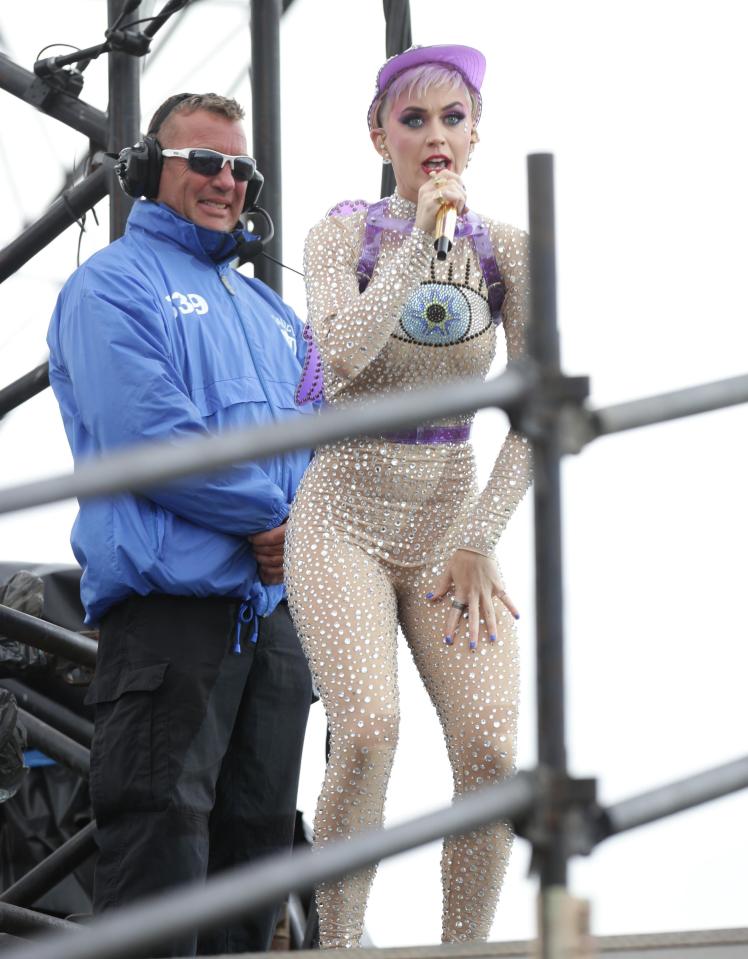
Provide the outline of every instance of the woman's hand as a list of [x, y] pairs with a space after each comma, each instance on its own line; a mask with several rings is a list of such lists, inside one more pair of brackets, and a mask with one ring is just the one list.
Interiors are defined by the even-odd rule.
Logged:
[[432, 171], [429, 175], [429, 179], [419, 188], [415, 221], [415, 225], [430, 234], [435, 234], [436, 216], [441, 206], [446, 203], [452, 203], [460, 216], [466, 209], [466, 191], [459, 175], [451, 170], [444, 169], [439, 171]]
[[444, 641], [447, 645], [453, 645], [455, 632], [465, 613], [468, 619], [468, 640], [471, 651], [477, 649], [481, 617], [485, 623], [489, 641], [495, 641], [497, 636], [497, 624], [493, 598], [498, 597], [515, 619], [519, 619], [519, 613], [504, 589], [495, 563], [492, 558], [465, 549], [456, 549], [431, 592], [425, 598], [434, 603], [441, 600], [452, 590], [452, 604], [447, 611]]

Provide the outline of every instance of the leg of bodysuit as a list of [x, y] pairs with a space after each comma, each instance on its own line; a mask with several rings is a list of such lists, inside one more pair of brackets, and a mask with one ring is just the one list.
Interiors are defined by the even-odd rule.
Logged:
[[[502, 604], [497, 604], [497, 641], [489, 642], [483, 625], [476, 651], [469, 650], [465, 623], [457, 629], [452, 647], [443, 643], [449, 600], [430, 604], [424, 597], [436, 577], [430, 569], [401, 578], [398, 585], [401, 623], [418, 669], [441, 720], [453, 773], [455, 796], [505, 778], [513, 771], [518, 683], [518, 667], [514, 621]], [[464, 836], [445, 839], [442, 857], [443, 898], [443, 942], [488, 939], [511, 846], [511, 830], [503, 823]]]
[[[385, 793], [397, 740], [398, 712], [396, 645], [397, 628], [394, 589], [377, 561], [329, 528], [319, 530], [297, 517], [287, 536], [287, 584], [290, 607], [327, 715], [330, 733], [330, 754], [315, 817], [315, 846], [349, 837], [362, 829], [382, 824]], [[317, 889], [321, 948], [344, 948], [358, 945], [362, 933], [365, 908], [375, 869], [369, 869], [338, 882], [325, 883]]]

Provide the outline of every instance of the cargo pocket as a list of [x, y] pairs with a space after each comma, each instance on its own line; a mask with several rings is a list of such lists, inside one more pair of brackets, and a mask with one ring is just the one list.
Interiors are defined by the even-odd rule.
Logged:
[[113, 814], [131, 811], [159, 811], [166, 808], [170, 800], [169, 767], [168, 701], [162, 689], [169, 662], [139, 666], [133, 666], [95, 677], [84, 702], [95, 706], [95, 730], [91, 754], [90, 789], [96, 817], [102, 819]]

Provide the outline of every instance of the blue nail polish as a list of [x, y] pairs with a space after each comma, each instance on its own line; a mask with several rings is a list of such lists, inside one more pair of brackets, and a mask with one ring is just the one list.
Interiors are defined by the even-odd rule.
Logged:
[[514, 615], [515, 620], [519, 620], [520, 616], [519, 612]]
[[453, 644], [453, 640], [452, 636], [448, 635], [445, 635], [444, 639], [444, 643], [447, 645], [451, 645]]
[[477, 647], [477, 643], [474, 639], [469, 642], [469, 648], [474, 651]]
[[494, 634], [490, 634], [489, 637], [488, 636], [490, 642], [495, 642], [497, 638], [498, 637]]
[[428, 592], [425, 596], [426, 599], [431, 599], [434, 597], [434, 593], [432, 592]]

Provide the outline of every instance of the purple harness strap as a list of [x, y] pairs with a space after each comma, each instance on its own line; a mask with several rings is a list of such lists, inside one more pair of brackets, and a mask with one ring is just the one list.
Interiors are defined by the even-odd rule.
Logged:
[[[388, 216], [388, 197], [369, 205], [363, 200], [343, 201], [329, 211], [328, 216], [342, 216], [368, 209], [365, 225], [361, 253], [357, 267], [357, 274], [360, 294], [364, 292], [372, 276], [379, 254], [384, 230], [392, 230], [405, 234], [412, 232], [413, 221]], [[459, 218], [455, 232], [455, 238], [470, 237], [487, 289], [487, 298], [492, 320], [497, 326], [501, 321], [501, 310], [506, 290], [491, 244], [488, 228], [475, 213], [469, 212], [464, 216]], [[313, 339], [311, 328], [307, 322], [302, 333], [308, 346], [302, 374], [295, 396], [296, 405], [317, 401], [323, 397], [323, 376], [321, 359]], [[454, 440], [435, 439], [430, 442], [462, 442], [462, 439]]]

